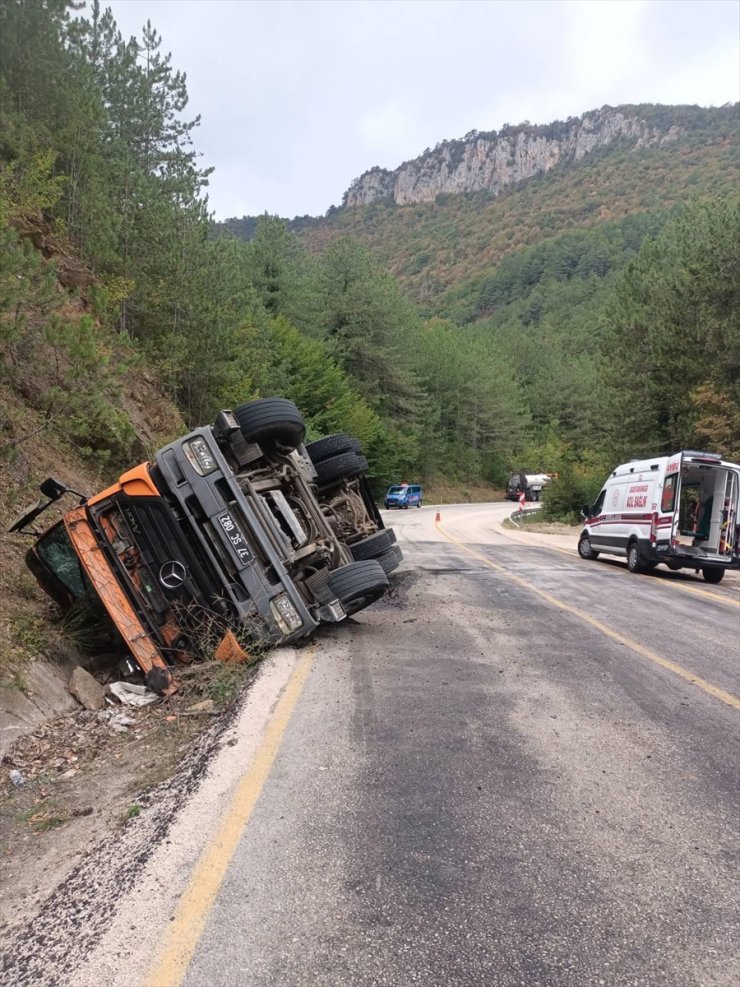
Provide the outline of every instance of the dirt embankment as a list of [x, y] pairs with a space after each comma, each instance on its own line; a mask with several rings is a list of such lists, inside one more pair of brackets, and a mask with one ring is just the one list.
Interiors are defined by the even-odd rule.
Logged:
[[[46, 807], [60, 801], [60, 792], [74, 791], [77, 763], [85, 758], [65, 725], [65, 718], [78, 729], [77, 706], [66, 687], [73, 666], [86, 663], [84, 643], [38, 586], [23, 562], [30, 539], [7, 531], [22, 509], [39, 500], [39, 484], [51, 475], [82, 494], [94, 493], [184, 428], [180, 417], [133, 346], [96, 322], [87, 296], [95, 281], [90, 271], [53, 237], [37, 244], [38, 222], [20, 232], [35, 245], [45, 260], [27, 265], [16, 279], [23, 289], [9, 294], [0, 307], [0, 486], [0, 799], [20, 821], [21, 829], [7, 840], [0, 836], [0, 860], [4, 866], [22, 844], [33, 858], [41, 856], [36, 831], [56, 826], [55, 819], [73, 820], [83, 797], [59, 809]], [[38, 769], [26, 766], [21, 738], [41, 729], [33, 762]], [[103, 407], [94, 433], [86, 427], [85, 412]], [[61, 510], [53, 506], [38, 522], [44, 528], [60, 519]], [[9, 780], [11, 770], [21, 771], [25, 785], [15, 788]], [[24, 762], [25, 772], [8, 759], [9, 752]], [[101, 749], [95, 737], [88, 737], [92, 751]], [[122, 433], [125, 437], [126, 458], [120, 455]], [[3, 898], [7, 900], [8, 886], [2, 874]], [[29, 255], [19, 252], [16, 258], [21, 265]], [[79, 347], [83, 370], [74, 360]], [[80, 434], [95, 439], [83, 444]], [[67, 508], [75, 501], [67, 497], [63, 502]]]
[[211, 662], [180, 670], [177, 674], [179, 689], [175, 695], [138, 709], [107, 702], [102, 711], [87, 710], [78, 705], [45, 721], [10, 745], [0, 772], [0, 938], [25, 925], [51, 893], [97, 844], [114, 840], [116, 833], [152, 803], [152, 789], [176, 773], [204, 732], [219, 731], [224, 713], [253, 675], [256, 665], [239, 665]]
[[[117, 472], [134, 464], [111, 464], [105, 468], [83, 456], [69, 442], [59, 426], [48, 422], [40, 412], [24, 402], [23, 397], [0, 380], [0, 719], [0, 761], [10, 739], [68, 705], [64, 690], [71, 665], [85, 661], [74, 631], [62, 619], [56, 607], [38, 587], [23, 561], [30, 539], [7, 531], [20, 510], [39, 499], [39, 483], [53, 475], [72, 488], [88, 495], [109, 483]], [[124, 409], [137, 434], [142, 456], [183, 427], [175, 410], [159, 393], [151, 380], [140, 375], [125, 382]], [[61, 509], [53, 506], [39, 521], [45, 527], [61, 517]], [[67, 497], [63, 502], [68, 508], [72, 501]]]

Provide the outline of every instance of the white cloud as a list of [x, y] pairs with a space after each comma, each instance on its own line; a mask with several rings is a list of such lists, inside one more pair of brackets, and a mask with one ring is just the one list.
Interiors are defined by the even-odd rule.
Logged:
[[638, 76], [642, 67], [650, 61], [649, 45], [645, 27], [647, 4], [641, 0], [574, 0], [563, 5], [566, 21], [566, 46], [563, 70], [572, 87], [592, 92], [605, 92]]
[[389, 102], [381, 106], [371, 107], [358, 118], [356, 129], [368, 150], [384, 156], [407, 143], [410, 135], [415, 130], [412, 116], [397, 102]]
[[125, 35], [137, 32], [148, 16], [163, 37], [163, 50], [172, 52], [172, 66], [187, 72], [191, 114], [202, 113], [203, 121], [194, 138], [206, 164], [215, 166], [210, 188], [210, 203], [220, 217], [243, 213], [320, 214], [340, 199], [351, 180], [376, 163], [391, 169], [442, 140], [459, 137], [471, 129], [490, 130], [526, 119], [539, 124], [581, 113], [607, 103], [649, 102], [719, 104], [738, 99], [738, 5], [735, 0], [426, 0], [269, 0], [108, 0]]

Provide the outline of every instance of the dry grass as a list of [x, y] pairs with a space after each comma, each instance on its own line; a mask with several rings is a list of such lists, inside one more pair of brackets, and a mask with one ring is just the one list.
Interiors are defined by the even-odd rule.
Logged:
[[424, 486], [424, 501], [426, 505], [441, 504], [466, 503], [484, 503], [500, 501], [504, 499], [504, 491], [500, 488], [484, 483], [455, 483], [438, 480], [434, 480]]

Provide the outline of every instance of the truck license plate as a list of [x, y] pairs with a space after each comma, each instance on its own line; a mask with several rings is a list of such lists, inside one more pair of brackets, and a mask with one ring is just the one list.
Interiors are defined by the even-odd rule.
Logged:
[[252, 553], [230, 512], [225, 511], [217, 516], [218, 521], [226, 535], [235, 556], [242, 566], [247, 565], [252, 559]]

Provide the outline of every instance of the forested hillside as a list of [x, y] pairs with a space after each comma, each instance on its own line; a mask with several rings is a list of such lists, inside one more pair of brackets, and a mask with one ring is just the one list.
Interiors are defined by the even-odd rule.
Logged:
[[246, 239], [213, 222], [206, 199], [210, 171], [197, 157], [197, 121], [188, 115], [187, 81], [173, 64], [152, 24], [136, 39], [123, 39], [110, 13], [95, 2], [85, 8], [60, 0], [0, 3], [0, 317], [4, 458], [20, 461], [27, 432], [72, 439], [77, 452], [99, 471], [114, 472], [161, 440], [161, 433], [138, 422], [123, 397], [137, 376], [146, 375], [189, 425], [207, 421], [217, 409], [273, 393], [293, 398], [307, 416], [310, 438], [342, 429], [358, 435], [367, 448], [377, 488], [401, 478], [444, 483], [461, 493], [476, 481], [501, 483], [508, 470], [527, 465], [594, 483], [615, 455], [707, 443], [738, 456], [737, 207], [733, 170], [737, 162], [737, 116], [734, 108], [683, 115], [694, 122], [668, 143], [636, 149], [618, 142], [501, 194], [447, 195], [422, 206], [379, 202], [289, 224], [273, 216], [231, 223]]
[[[457, 463], [458, 447], [444, 461], [462, 469], [490, 469], [492, 463], [471, 453], [479, 434], [477, 413], [493, 392], [513, 415], [488, 418], [499, 437], [510, 436], [509, 456], [533, 467], [575, 471], [586, 490], [616, 458], [692, 444], [715, 446], [727, 455], [740, 456], [737, 375], [738, 227], [737, 222], [738, 106], [715, 109], [646, 106], [619, 108], [675, 135], [671, 141], [644, 146], [623, 140], [528, 180], [498, 196], [483, 193], [437, 196], [434, 202], [398, 206], [388, 196], [365, 206], [331, 208], [324, 218], [299, 218], [288, 226], [317, 258], [345, 237], [365, 245], [371, 255], [391, 271], [406, 294], [414, 300], [435, 352], [446, 353], [441, 378], [450, 384], [446, 395], [437, 378], [432, 388], [442, 431], [469, 445], [464, 462]], [[227, 224], [247, 240], [253, 233], [253, 221], [247, 218]], [[461, 361], [472, 358], [459, 378], [449, 350]], [[631, 324], [638, 305], [642, 310], [640, 329]], [[424, 158], [427, 177], [437, 149]], [[428, 367], [421, 376], [429, 389]], [[636, 271], [641, 271], [638, 303]]]

